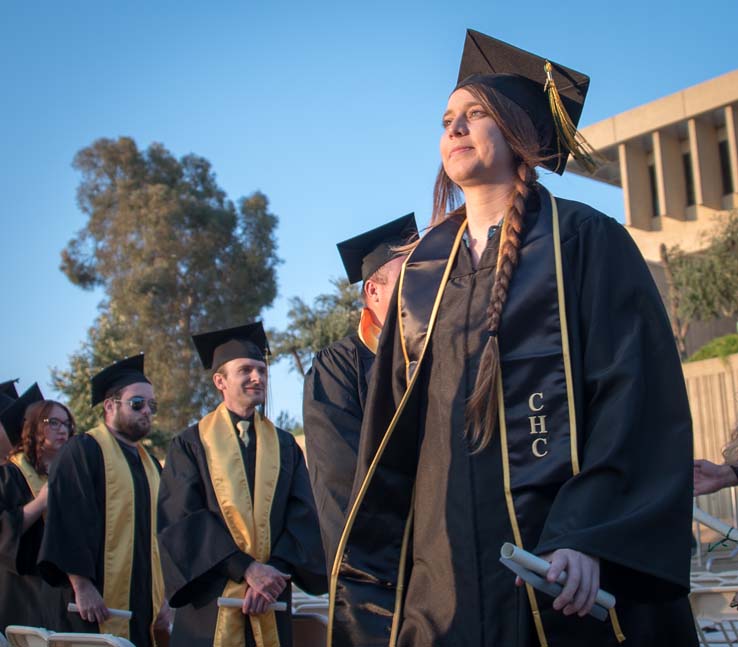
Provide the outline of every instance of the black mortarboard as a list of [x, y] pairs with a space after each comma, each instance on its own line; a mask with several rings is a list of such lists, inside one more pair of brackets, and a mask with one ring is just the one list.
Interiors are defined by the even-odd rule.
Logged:
[[545, 168], [562, 175], [570, 152], [587, 170], [594, 170], [593, 151], [576, 129], [581, 115], [590, 80], [588, 76], [473, 30], [467, 30], [466, 38], [459, 72], [457, 88], [476, 82], [480, 82], [496, 90], [525, 111], [532, 121], [539, 135], [543, 155], [547, 158], [542, 164]]
[[37, 384], [35, 383], [0, 413], [0, 420], [13, 447], [20, 442], [26, 410], [32, 404], [44, 399], [41, 391]]
[[144, 353], [125, 358], [105, 368], [91, 378], [91, 407], [103, 401], [114, 393], [132, 384], [139, 383], [150, 383], [144, 373]]
[[265, 355], [270, 353], [266, 335], [261, 321], [226, 329], [207, 332], [193, 335], [192, 338], [202, 363], [205, 369], [218, 368], [230, 360], [243, 358], [265, 361]]
[[3, 395], [15, 401], [19, 396], [15, 384], [19, 380], [17, 379], [10, 380], [0, 383], [0, 395]]
[[398, 255], [393, 248], [407, 243], [418, 234], [414, 213], [411, 213], [371, 230], [337, 244], [338, 250], [342, 260], [349, 280], [351, 284], [368, 279], [382, 266]]

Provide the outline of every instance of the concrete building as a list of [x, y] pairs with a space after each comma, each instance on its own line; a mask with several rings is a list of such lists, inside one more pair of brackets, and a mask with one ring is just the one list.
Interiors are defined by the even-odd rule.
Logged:
[[[664, 297], [665, 283], [659, 248], [663, 242], [668, 248], [678, 244], [686, 252], [696, 252], [705, 247], [705, 235], [733, 209], [738, 207], [738, 69], [723, 75], [604, 120], [582, 129], [583, 135], [606, 161], [594, 176], [586, 175], [572, 159], [568, 170], [623, 189], [625, 223], [651, 269]], [[735, 331], [735, 322], [731, 320], [694, 325], [686, 341], [689, 354], [713, 337]]]

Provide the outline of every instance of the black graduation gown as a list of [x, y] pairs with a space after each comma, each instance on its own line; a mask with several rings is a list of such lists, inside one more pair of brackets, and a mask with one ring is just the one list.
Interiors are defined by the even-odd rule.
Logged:
[[[193, 425], [173, 439], [168, 452], [159, 490], [159, 543], [167, 598], [176, 611], [171, 643], [175, 647], [211, 647], [217, 620], [217, 598], [222, 595], [227, 580], [242, 581], [244, 572], [253, 559], [238, 549], [225, 524], [211, 483], [204, 450], [199, 437], [198, 426]], [[272, 539], [270, 565], [292, 575], [292, 581], [308, 593], [321, 594], [327, 591], [324, 560], [313, 499], [302, 453], [291, 434], [279, 429], [280, 471], [272, 507], [270, 535]], [[280, 640], [284, 646], [291, 644], [291, 613], [277, 612], [276, 616]], [[249, 482], [253, 482], [255, 459], [255, 442], [249, 442], [248, 449], [239, 441]], [[246, 621], [246, 645], [254, 645], [250, 624]], [[280, 598], [290, 604], [290, 589], [288, 585]]]
[[[559, 548], [572, 548], [601, 558], [601, 585], [616, 595], [618, 613], [628, 646], [697, 645], [687, 594], [689, 581], [692, 481], [691, 422], [681, 369], [662, 302], [638, 250], [622, 226], [585, 205], [559, 199], [562, 256], [581, 473], [562, 482], [543, 482], [527, 494], [528, 508], [519, 502], [516, 512], [536, 534], [524, 538], [526, 548], [541, 555]], [[415, 487], [413, 534], [410, 543], [398, 645], [533, 647], [539, 645], [526, 592], [514, 587], [514, 576], [498, 563], [501, 543], [514, 541], [505, 498], [499, 428], [487, 449], [471, 456], [464, 434], [466, 401], [473, 387], [486, 334], [486, 312], [495, 272], [495, 237], [474, 270], [469, 251], [463, 244], [453, 265], [418, 381], [367, 492], [348, 537], [338, 587], [333, 645], [387, 645], [394, 610], [398, 557], [406, 517], [396, 515]], [[373, 370], [354, 490], [354, 499], [405, 389], [405, 367], [398, 329], [397, 308], [391, 308]], [[550, 647], [617, 645], [610, 623], [565, 616], [551, 609], [552, 599], [540, 593], [536, 596]], [[536, 335], [536, 317], [512, 321], [503, 314], [500, 342], [504, 361], [506, 337]], [[528, 201], [528, 225], [538, 217], [541, 204], [536, 194]], [[522, 287], [513, 278], [510, 295]], [[369, 614], [367, 599], [376, 606]], [[531, 381], [531, 394], [539, 382]]]
[[65, 608], [71, 598], [67, 592], [49, 586], [41, 577], [36, 564], [44, 529], [44, 521], [41, 517], [23, 534], [23, 507], [33, 500], [33, 495], [20, 470], [12, 462], [0, 467], [0, 633], [9, 625], [20, 625], [40, 627], [55, 631], [73, 631], [75, 626]]
[[[69, 587], [67, 573], [89, 578], [102, 595], [104, 584], [103, 580], [105, 535], [105, 477], [102, 451], [94, 438], [84, 433], [71, 438], [62, 450], [53, 465], [49, 477], [49, 500], [45, 532], [39, 556], [39, 568], [45, 580], [51, 585]], [[130, 624], [130, 640], [138, 647], [151, 646], [150, 627], [156, 612], [152, 608], [150, 495], [147, 478], [139, 456], [123, 443], [119, 443], [129, 466], [134, 484], [135, 520], [132, 574], [130, 589], [130, 609], [133, 614]], [[98, 624], [80, 621], [81, 627], [78, 631], [99, 632]]]
[[371, 367], [375, 354], [354, 334], [337, 341], [316, 354], [304, 384], [303, 414], [308, 468], [320, 525], [328, 573], [330, 573], [336, 549], [344, 523], [354, 477], [363, 413]]

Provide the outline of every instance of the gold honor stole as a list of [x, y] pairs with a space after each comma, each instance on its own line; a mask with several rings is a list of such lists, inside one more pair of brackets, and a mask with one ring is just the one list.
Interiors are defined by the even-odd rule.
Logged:
[[12, 463], [18, 468], [25, 480], [31, 492], [34, 499], [37, 497], [42, 487], [47, 481], [47, 476], [38, 474], [34, 468], [30, 463], [24, 453], [20, 452], [11, 456], [9, 460]]
[[368, 308], [363, 308], [358, 328], [358, 337], [371, 352], [376, 355], [381, 332], [381, 328], [375, 324], [371, 313]]
[[[135, 523], [135, 509], [134, 484], [129, 465], [118, 442], [103, 423], [86, 432], [98, 443], [102, 451], [105, 475], [105, 529], [103, 587], [103, 598], [108, 608], [128, 609], [130, 604], [130, 584], [132, 575]], [[157, 502], [160, 476], [153, 460], [141, 446], [137, 445], [148, 483], [150, 503], [152, 584], [152, 607], [154, 620], [161, 608], [164, 598], [164, 586], [156, 534], [157, 522]], [[99, 625], [100, 632], [129, 638], [129, 620], [112, 617]], [[151, 635], [154, 641], [152, 622]]]
[[[269, 560], [271, 548], [270, 525], [271, 510], [280, 470], [280, 453], [277, 432], [270, 420], [256, 412], [254, 416], [254, 425], [257, 441], [255, 481], [253, 503], [237, 435], [225, 404], [221, 403], [216, 410], [205, 416], [199, 423], [199, 436], [204, 449], [211, 481], [222, 516], [233, 539], [240, 550], [263, 564]], [[240, 609], [219, 608], [213, 643], [213, 647], [245, 647], [245, 617]], [[257, 647], [280, 647], [274, 610], [264, 614], [248, 616]], [[228, 580], [223, 593], [224, 597], [243, 598], [247, 590], [247, 583]]]

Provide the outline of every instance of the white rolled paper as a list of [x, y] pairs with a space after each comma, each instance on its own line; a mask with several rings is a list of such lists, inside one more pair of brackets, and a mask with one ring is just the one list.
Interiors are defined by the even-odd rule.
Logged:
[[724, 537], [731, 540], [738, 542], [738, 531], [735, 527], [730, 526], [719, 519], [705, 512], [695, 505], [693, 515], [696, 521], [714, 530]]
[[[504, 543], [501, 549], [501, 556], [512, 561], [533, 572], [545, 578], [551, 565], [549, 562], [510, 543]], [[611, 594], [599, 588], [595, 602], [606, 609], [610, 609], [614, 607], [616, 603], [615, 597]], [[556, 582], [564, 586], [567, 576], [566, 571], [564, 571], [559, 576]]]
[[[114, 609], [109, 608], [108, 611], [112, 617], [117, 617], [129, 620], [132, 618], [132, 612], [128, 610]], [[74, 603], [69, 603], [67, 607], [68, 612], [73, 613], [79, 613], [79, 607]]]
[[[243, 604], [243, 599], [239, 598], [233, 598], [219, 597], [217, 600], [217, 606], [227, 608], [241, 608]], [[269, 605], [267, 611], [284, 612], [287, 610], [287, 604], [284, 602], [277, 602]]]

